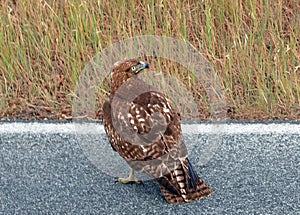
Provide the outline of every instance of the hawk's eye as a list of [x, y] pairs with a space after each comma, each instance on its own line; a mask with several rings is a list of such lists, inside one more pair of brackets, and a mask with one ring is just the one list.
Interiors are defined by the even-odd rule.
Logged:
[[134, 67], [133, 65], [131, 68], [131, 71], [135, 71], [136, 69], [135, 65]]

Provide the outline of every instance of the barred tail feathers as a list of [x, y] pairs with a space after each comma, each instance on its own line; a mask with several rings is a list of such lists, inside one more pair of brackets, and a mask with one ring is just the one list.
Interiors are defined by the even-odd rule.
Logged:
[[193, 168], [187, 157], [178, 167], [169, 174], [162, 177], [156, 179], [165, 198], [170, 204], [179, 203], [190, 202], [195, 201], [210, 195], [213, 191], [197, 174]]

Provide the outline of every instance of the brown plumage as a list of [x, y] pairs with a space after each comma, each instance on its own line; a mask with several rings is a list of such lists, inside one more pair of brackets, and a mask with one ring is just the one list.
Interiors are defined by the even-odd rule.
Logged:
[[[156, 179], [165, 198], [170, 203], [178, 203], [195, 201], [211, 194], [213, 192], [196, 173], [187, 157], [187, 150], [183, 140], [180, 123], [180, 115], [170, 104], [166, 98], [162, 93], [157, 92], [138, 78], [137, 74], [149, 65], [136, 60], [129, 60], [118, 62], [113, 66], [111, 76], [112, 90], [109, 99], [104, 103], [103, 112], [104, 127], [112, 147], [116, 151], [126, 160], [133, 170], [143, 171]], [[118, 180], [123, 183], [127, 183], [131, 181], [138, 182], [132, 171], [129, 178]]]

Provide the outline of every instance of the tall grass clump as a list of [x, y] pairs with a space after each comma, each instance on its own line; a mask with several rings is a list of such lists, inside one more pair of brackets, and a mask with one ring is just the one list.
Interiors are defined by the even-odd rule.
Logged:
[[[48, 1], [33, 0], [21, 1], [1, 0], [0, 7], [0, 119], [71, 119], [71, 109], [74, 92], [80, 73], [86, 64], [94, 55], [115, 42], [131, 37], [150, 34], [167, 36], [188, 41], [200, 51], [211, 63], [221, 80], [226, 98], [228, 115], [235, 119], [300, 119], [300, 52], [299, 48], [300, 6], [297, 0], [281, 1], [236, 0], [232, 1], [219, 0], [189, 1], [132, 0], [128, 1], [70, 1], [66, 0]], [[202, 88], [196, 84], [188, 72], [178, 65], [165, 59], [161, 59], [159, 64], [155, 64], [154, 59], [150, 59], [159, 70], [171, 73], [184, 82], [193, 95], [199, 99], [203, 113], [199, 118], [204, 119], [209, 113], [209, 103]], [[100, 92], [107, 93], [110, 86], [104, 85]], [[104, 96], [99, 96], [99, 103], [103, 102]]]

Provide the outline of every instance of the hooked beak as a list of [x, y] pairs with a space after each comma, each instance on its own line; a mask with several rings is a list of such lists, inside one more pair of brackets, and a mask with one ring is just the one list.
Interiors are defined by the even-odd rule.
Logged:
[[149, 68], [149, 64], [146, 63], [142, 61], [138, 62], [142, 65], [142, 69]]
[[149, 64], [146, 63], [142, 61], [140, 61], [138, 65], [138, 67], [136, 71], [134, 72], [137, 74], [143, 70], [147, 68], [149, 68]]

